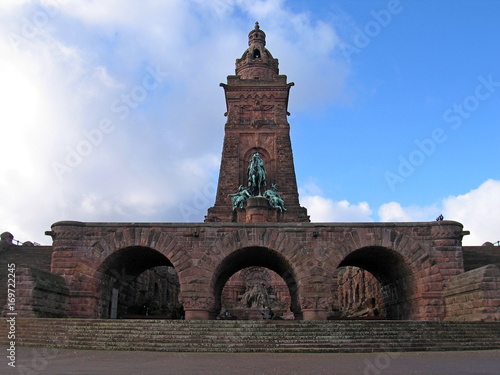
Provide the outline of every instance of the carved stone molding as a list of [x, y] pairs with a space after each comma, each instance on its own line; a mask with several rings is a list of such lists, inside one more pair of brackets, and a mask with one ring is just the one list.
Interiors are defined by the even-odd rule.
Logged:
[[302, 297], [300, 300], [301, 308], [304, 309], [326, 309], [324, 310], [330, 309], [331, 306], [333, 302], [333, 297], [328, 297], [315, 296], [311, 297]]
[[198, 296], [194, 295], [196, 296], [184, 296], [179, 299], [183, 306], [185, 310], [188, 309], [213, 310], [214, 306], [214, 301], [213, 297], [204, 297]]

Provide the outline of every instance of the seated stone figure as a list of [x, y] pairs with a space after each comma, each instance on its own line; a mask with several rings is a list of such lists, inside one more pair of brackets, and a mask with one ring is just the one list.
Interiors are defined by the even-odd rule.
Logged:
[[241, 300], [241, 304], [243, 307], [254, 308], [263, 308], [270, 307], [269, 295], [264, 285], [257, 283], [251, 286], [247, 286], [247, 290], [243, 295]]

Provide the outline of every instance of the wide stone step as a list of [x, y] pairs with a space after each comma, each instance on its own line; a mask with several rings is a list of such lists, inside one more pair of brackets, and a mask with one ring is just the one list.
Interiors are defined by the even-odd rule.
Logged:
[[418, 345], [426, 345], [430, 346], [435, 345], [448, 344], [468, 346], [475, 345], [499, 345], [498, 340], [483, 342], [479, 341], [475, 342], [459, 340], [442, 340], [414, 339], [407, 341], [396, 341], [392, 339], [364, 340], [343, 340], [339, 339], [335, 340], [292, 338], [288, 340], [281, 339], [277, 340], [273, 339], [265, 339], [257, 338], [245, 340], [222, 340], [218, 337], [206, 338], [187, 338], [183, 340], [173, 340], [167, 337], [159, 338], [135, 337], [118, 338], [113, 335], [104, 335], [95, 338], [87, 337], [68, 338], [64, 337], [44, 338], [40, 337], [24, 338], [16, 341], [19, 342], [28, 342], [51, 343], [63, 345], [70, 343], [80, 343], [84, 342], [93, 343], [108, 343], [112, 345], [119, 343], [145, 343], [149, 345], [211, 345], [215, 346], [232, 345], [280, 345], [287, 346], [301, 344], [309, 344], [331, 346], [341, 346], [350, 345], [363, 346], [378, 345], [406, 347]]
[[[309, 322], [233, 321], [178, 321], [156, 320], [95, 320], [73, 319], [17, 319], [16, 324], [16, 341], [18, 345], [80, 349], [115, 350], [142, 350], [155, 351], [200, 352], [351, 352], [452, 350], [500, 349], [500, 323], [379, 321], [331, 321]], [[6, 342], [8, 325], [5, 318], [0, 323], [0, 331], [2, 343]]]
[[[173, 332], [153, 331], [149, 332], [141, 331], [133, 331], [98, 329], [94, 330], [85, 328], [87, 329], [77, 329], [59, 330], [66, 335], [73, 335], [77, 334], [81, 337], [95, 337], [96, 333], [112, 335], [116, 337], [127, 337], [131, 336], [142, 337], [174, 337], [178, 339], [198, 337], [211, 337], [226, 340], [231, 340], [235, 338], [241, 339], [245, 338], [260, 337], [264, 339], [276, 338], [282, 338], [287, 339], [291, 337], [313, 338], [336, 339], [363, 339], [372, 338], [376, 340], [387, 338], [393, 338], [400, 339], [405, 337], [410, 338], [427, 337], [431, 334], [430, 340], [439, 337], [452, 339], [456, 338], [462, 340], [468, 338], [472, 339], [483, 336], [495, 338], [495, 335], [491, 332], [486, 332], [482, 333], [477, 331], [463, 332], [441, 332], [437, 331], [429, 332], [420, 332], [402, 331], [398, 332], [390, 331], [382, 331], [374, 333], [352, 332], [327, 332], [319, 333], [296, 331], [282, 332], [275, 330], [271, 330], [266, 332], [230, 331], [221, 332], [207, 331], [202, 332], [194, 330]], [[22, 329], [18, 331], [25, 335], [50, 335], [54, 333], [54, 330], [46, 329], [33, 329], [27, 332]]]
[[77, 339], [59, 340], [55, 341], [42, 339], [20, 340], [18, 342], [38, 343], [43, 344], [53, 343], [55, 345], [65, 345], [83, 343], [88, 343], [94, 345], [104, 344], [112, 346], [125, 344], [130, 345], [137, 343], [143, 343], [150, 346], [170, 346], [193, 345], [198, 346], [209, 345], [213, 347], [219, 347], [228, 345], [235, 346], [282, 346], [284, 347], [302, 345], [311, 345], [327, 347], [339, 347], [352, 346], [361, 347], [365, 346], [392, 347], [437, 346], [447, 345], [462, 346], [485, 346], [490, 347], [499, 345], [498, 341], [496, 342], [482, 342], [446, 341], [433, 342], [428, 340], [413, 340], [409, 342], [395, 342], [391, 340], [353, 341], [339, 340], [330, 342], [321, 340], [301, 340], [293, 339], [288, 341], [264, 340], [256, 340], [240, 342], [234, 341], [201, 340], [195, 339], [182, 341], [162, 340], [130, 340], [117, 340], [113, 336], [106, 339], [101, 338], [94, 340]]
[[[361, 339], [365, 340], [400, 339], [406, 338], [410, 339], [423, 338], [427, 338], [433, 341], [437, 337], [460, 340], [464, 341], [464, 338], [470, 338], [487, 337], [496, 338], [492, 332], [488, 332], [481, 335], [480, 332], [452, 332], [439, 332], [433, 331], [431, 337], [428, 332], [413, 332], [405, 331], [397, 332], [387, 331], [381, 332], [375, 335], [358, 332], [339, 333], [335, 332], [325, 332], [322, 334], [306, 332], [281, 332], [274, 330], [266, 332], [234, 332], [230, 331], [222, 332], [210, 332], [188, 331], [167, 333], [165, 332], [153, 332], [104, 330], [98, 331], [100, 335], [96, 336], [96, 330], [85, 329], [85, 330], [70, 329], [68, 330], [61, 330], [60, 334], [72, 336], [78, 334], [79, 337], [97, 338], [106, 336], [123, 337], [148, 337], [152, 339], [157, 338], [171, 337], [176, 339], [209, 338], [216, 338], [222, 340], [245, 339], [249, 339], [257, 337], [264, 339], [280, 339], [287, 340], [294, 337], [317, 339], [333, 340], [348, 339], [352, 340]], [[54, 331], [46, 329], [33, 329], [27, 332], [21, 329], [17, 332], [31, 336], [35, 335], [42, 336], [54, 335]]]

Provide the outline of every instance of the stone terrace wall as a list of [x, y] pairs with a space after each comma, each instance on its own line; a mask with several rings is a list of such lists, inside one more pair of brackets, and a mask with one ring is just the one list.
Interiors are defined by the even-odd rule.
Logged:
[[446, 306], [446, 316], [445, 320], [460, 321], [500, 321], [500, 273], [499, 268], [494, 265], [489, 265], [476, 269], [472, 270], [456, 276], [450, 280], [445, 294]]
[[1, 240], [0, 245], [0, 285], [2, 286], [0, 289], [0, 310], [6, 305], [7, 291], [7, 265], [14, 263], [17, 269], [23, 266], [35, 267], [46, 271], [50, 271], [51, 265], [52, 246], [19, 246], [8, 244]]
[[[52, 246], [24, 246], [9, 245], [0, 247], [0, 258], [2, 263], [14, 263], [18, 266], [27, 266], [34, 267], [48, 271], [50, 271], [51, 265]], [[7, 270], [0, 269], [0, 274]]]
[[16, 297], [15, 310], [19, 317], [59, 318], [66, 316], [67, 306], [67, 299], [70, 294], [63, 278], [41, 269], [29, 267], [16, 267], [16, 286], [15, 291]]
[[494, 264], [500, 268], [500, 246], [463, 246], [464, 267], [465, 271], [468, 271], [477, 268], [485, 266], [489, 264]]

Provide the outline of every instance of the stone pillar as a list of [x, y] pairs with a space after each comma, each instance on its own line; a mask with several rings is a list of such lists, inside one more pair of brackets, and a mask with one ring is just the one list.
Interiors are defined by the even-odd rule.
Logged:
[[266, 198], [260, 197], [252, 197], [247, 199], [246, 206], [246, 222], [256, 223], [259, 222], [268, 222], [267, 218], [269, 209], [269, 204]]
[[178, 299], [182, 304], [184, 309], [185, 315], [185, 320], [206, 320], [213, 319], [214, 299], [210, 296], [202, 296], [200, 292], [200, 294], [189, 293], [189, 295], [185, 294]]
[[431, 253], [434, 264], [429, 264], [427, 268], [422, 269], [418, 276], [417, 283], [418, 296], [412, 302], [412, 313], [409, 319], [422, 320], [443, 320], [446, 314], [445, 305], [445, 291], [450, 279], [464, 272], [462, 249], [461, 243], [462, 237], [467, 233], [463, 231], [462, 224], [452, 221], [438, 221], [432, 224], [430, 232], [431, 236]]
[[269, 222], [277, 222], [276, 214], [277, 216], [276, 210], [271, 208], [269, 204], [268, 200], [262, 197], [252, 197], [247, 199], [246, 204], [246, 222], [250, 223]]
[[327, 315], [328, 311], [325, 309], [304, 309], [302, 310], [303, 316], [303, 320], [327, 320]]
[[70, 297], [68, 301], [69, 309], [69, 315], [73, 318], [91, 319], [102, 318], [97, 314], [98, 304], [99, 299], [100, 301], [100, 296], [98, 292], [90, 291], [70, 291]]
[[210, 312], [208, 310], [194, 309], [185, 309], [185, 319], [188, 320], [208, 320], [212, 319]]
[[303, 317], [303, 320], [327, 320], [327, 314], [330, 309], [331, 303], [331, 299], [325, 295], [313, 295], [315, 296], [301, 297], [301, 305]]

